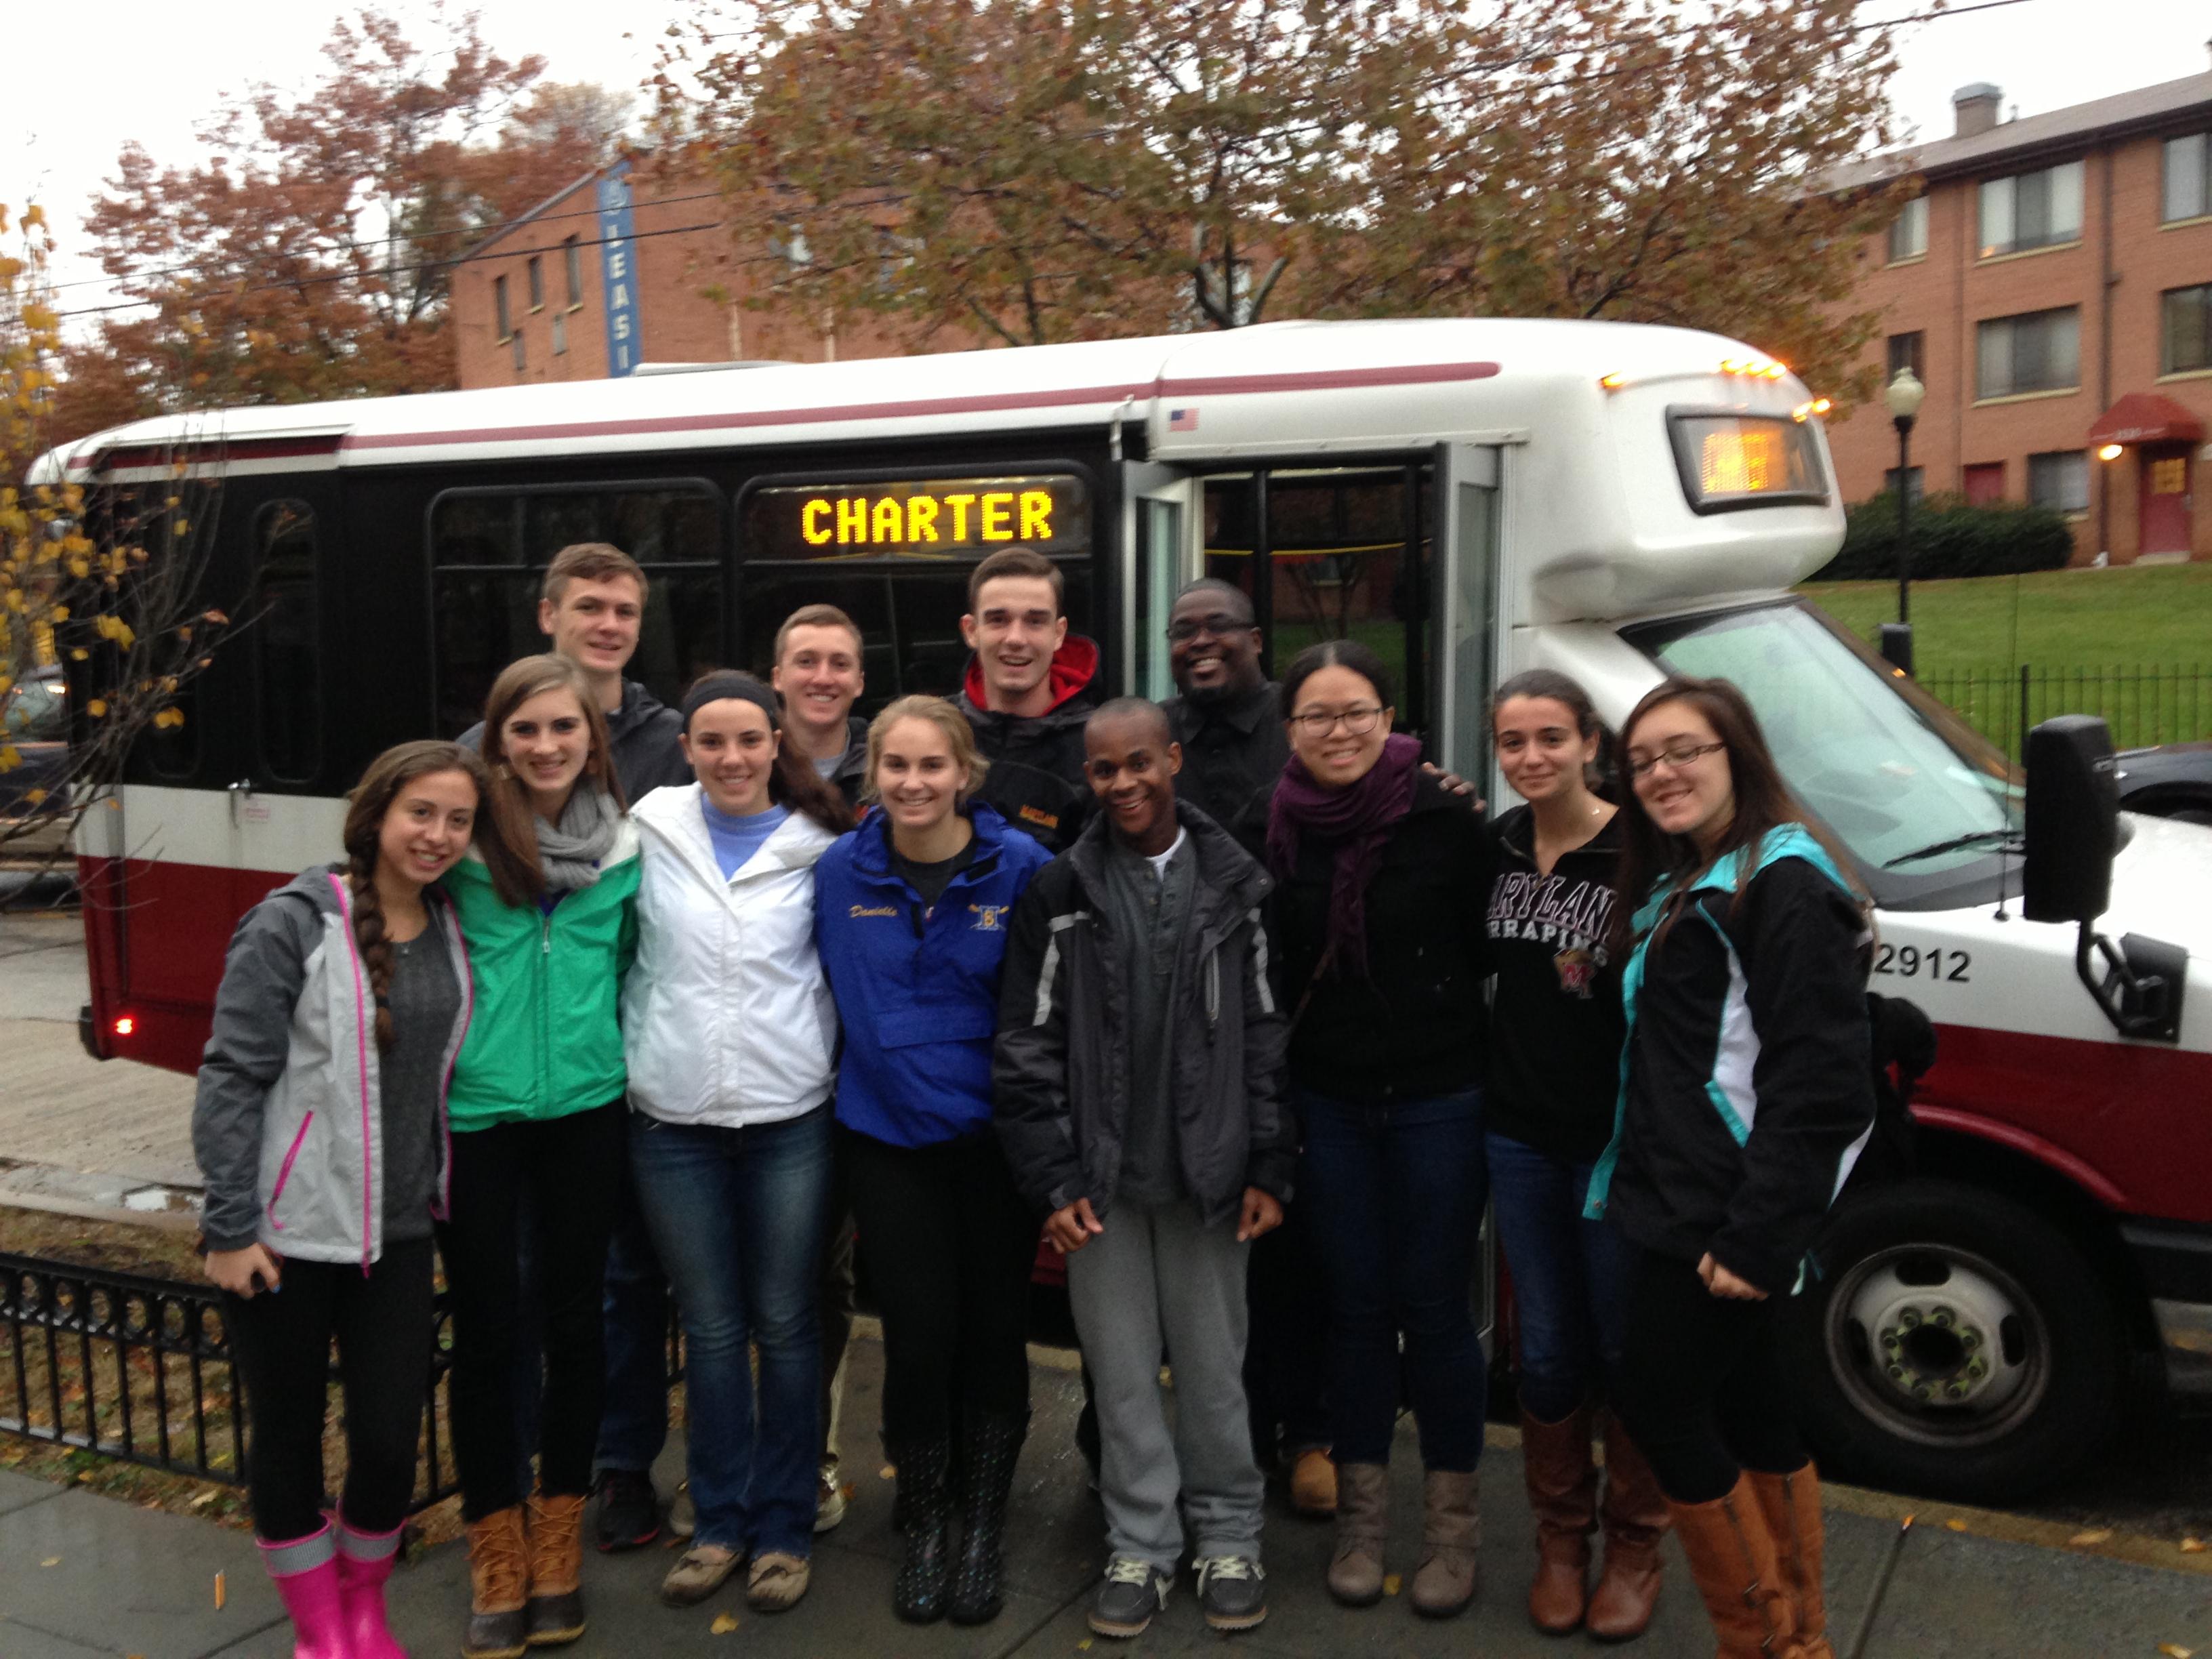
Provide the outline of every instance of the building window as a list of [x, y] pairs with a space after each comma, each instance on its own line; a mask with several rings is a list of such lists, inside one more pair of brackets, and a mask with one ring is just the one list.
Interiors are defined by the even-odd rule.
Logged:
[[1924, 363], [1924, 334], [1918, 331], [1889, 336], [1887, 343], [1887, 369], [1884, 382], [1893, 381], [1901, 371], [1909, 368], [1915, 378], [1925, 383], [1926, 376]]
[[526, 271], [530, 308], [534, 311], [543, 308], [544, 301], [544, 276], [541, 258], [533, 256], [526, 261]]
[[2081, 232], [2083, 163], [2076, 161], [2033, 173], [1985, 181], [1979, 187], [1980, 257], [1984, 258], [2079, 240]]
[[1888, 233], [1888, 258], [1893, 264], [1923, 256], [1927, 250], [1928, 213], [1926, 198], [1915, 198], [1904, 204], [1898, 216], [1892, 222]]
[[2028, 457], [2029, 497], [2033, 504], [2067, 513], [2086, 513], [2089, 505], [2087, 456], [2085, 452], [2076, 450], [2034, 453]]
[[2002, 501], [2004, 497], [2004, 464], [1999, 463], [1970, 464], [1964, 469], [1962, 483], [1966, 500], [1971, 506], [1988, 506]]
[[2070, 307], [1980, 322], [1978, 330], [1977, 398], [1985, 399], [2033, 392], [2076, 388], [2079, 384], [2078, 308]]
[[519, 374], [525, 369], [526, 362], [524, 336], [519, 328], [511, 335], [512, 357], [513, 368]]
[[511, 321], [508, 282], [504, 275], [494, 278], [493, 289], [497, 337], [502, 343], [514, 335]]
[[2212, 368], [2212, 285], [2165, 291], [2161, 298], [2161, 374], [2170, 374]]
[[566, 313], [556, 312], [550, 319], [550, 343], [551, 354], [556, 356], [566, 355], [568, 349], [567, 321]]
[[2164, 147], [2162, 222], [2170, 222], [2212, 215], [2212, 194], [2208, 194], [2208, 182], [2212, 182], [2212, 167], [2208, 167], [2208, 148], [2212, 148], [2212, 134], [2199, 133], [2168, 141]]
[[580, 245], [577, 237], [573, 235], [565, 240], [562, 247], [563, 263], [568, 306], [572, 308], [580, 307], [582, 302], [582, 270]]
[[[1907, 492], [1911, 503], [1917, 505], [1924, 497], [1924, 468], [1913, 465], [1905, 475]], [[1885, 470], [1883, 489], [1886, 493], [1895, 494], [1899, 489], [1899, 471], [1893, 467]]]

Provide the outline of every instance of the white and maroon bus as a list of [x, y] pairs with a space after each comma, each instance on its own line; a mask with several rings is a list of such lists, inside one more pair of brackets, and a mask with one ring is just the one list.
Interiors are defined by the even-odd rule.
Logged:
[[336, 852], [343, 788], [383, 746], [469, 725], [498, 668], [532, 647], [538, 570], [564, 544], [604, 538], [638, 556], [654, 581], [636, 673], [665, 698], [706, 665], [763, 666], [777, 622], [800, 602], [836, 602], [866, 629], [869, 701], [957, 687], [965, 571], [995, 546], [1021, 540], [1062, 562], [1075, 624], [1101, 643], [1104, 690], [1165, 694], [1164, 611], [1186, 579], [1222, 574], [1251, 593], [1277, 664], [1316, 638], [1356, 635], [1403, 669], [1403, 717], [1440, 762], [1499, 788], [1486, 746], [1485, 697], [1502, 676], [1540, 665], [1576, 674], [1615, 720], [1666, 671], [1728, 676], [1750, 694], [1792, 785], [1849, 850], [1881, 909], [1877, 988], [1911, 996], [1937, 1022], [1942, 1053], [1918, 1100], [1920, 1174], [1841, 1208], [1798, 1323], [1809, 1426], [1830, 1462], [1875, 1480], [1990, 1498], [2056, 1474], [2095, 1446], [2136, 1362], [2155, 1361], [2176, 1393], [2212, 1389], [2212, 830], [2130, 817], [2105, 927], [2164, 940], [2170, 1018], [2125, 1035], [2078, 966], [2075, 927], [2024, 920], [2017, 895], [2023, 794], [2005, 757], [1789, 590], [1839, 545], [1844, 515], [1813, 394], [1783, 368], [1735, 342], [1682, 330], [1567, 322], [1437, 320], [1273, 325], [1222, 333], [814, 366], [757, 366], [150, 421], [104, 434], [42, 464], [102, 498], [173, 486], [171, 463], [221, 488], [209, 597], [255, 619], [189, 690], [184, 726], [151, 736], [79, 840], [96, 1054], [191, 1069], [234, 920], [276, 882]]

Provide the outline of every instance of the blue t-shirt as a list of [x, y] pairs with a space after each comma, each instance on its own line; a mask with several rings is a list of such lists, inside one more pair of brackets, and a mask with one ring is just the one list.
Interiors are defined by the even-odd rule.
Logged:
[[732, 816], [721, 812], [702, 793], [701, 805], [719, 866], [726, 880], [734, 876], [789, 816], [787, 807], [778, 805], [751, 815]]

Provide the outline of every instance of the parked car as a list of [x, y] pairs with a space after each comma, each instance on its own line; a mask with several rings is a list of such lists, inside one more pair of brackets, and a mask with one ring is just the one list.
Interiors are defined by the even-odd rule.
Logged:
[[2123, 810], [2201, 824], [2212, 824], [2212, 742], [2191, 742], [2122, 751], [2116, 756], [2119, 805]]
[[67, 776], [69, 722], [66, 684], [60, 667], [40, 668], [0, 696], [0, 747], [14, 748], [20, 757], [18, 764], [0, 772], [0, 817], [18, 817], [26, 812], [31, 792], [58, 788]]

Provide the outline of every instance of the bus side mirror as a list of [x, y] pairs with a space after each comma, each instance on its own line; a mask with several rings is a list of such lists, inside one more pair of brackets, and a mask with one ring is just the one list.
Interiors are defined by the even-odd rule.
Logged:
[[2117, 771], [2107, 726], [2100, 718], [2068, 714], [2044, 722], [2029, 732], [2026, 755], [2027, 783], [2023, 910], [2028, 921], [2077, 923], [2076, 975], [2112, 1023], [2124, 1035], [2172, 1042], [2178, 1039], [2188, 955], [2185, 948], [2130, 933], [2116, 945], [2093, 925], [2109, 906], [2112, 866], [2118, 843]]
[[2064, 715], [2039, 724], [2029, 734], [2026, 754], [2027, 780], [2023, 907], [2028, 921], [2094, 922], [2109, 906], [2112, 866], [2118, 843], [2118, 788], [2113, 753], [2106, 722], [2093, 716]]

